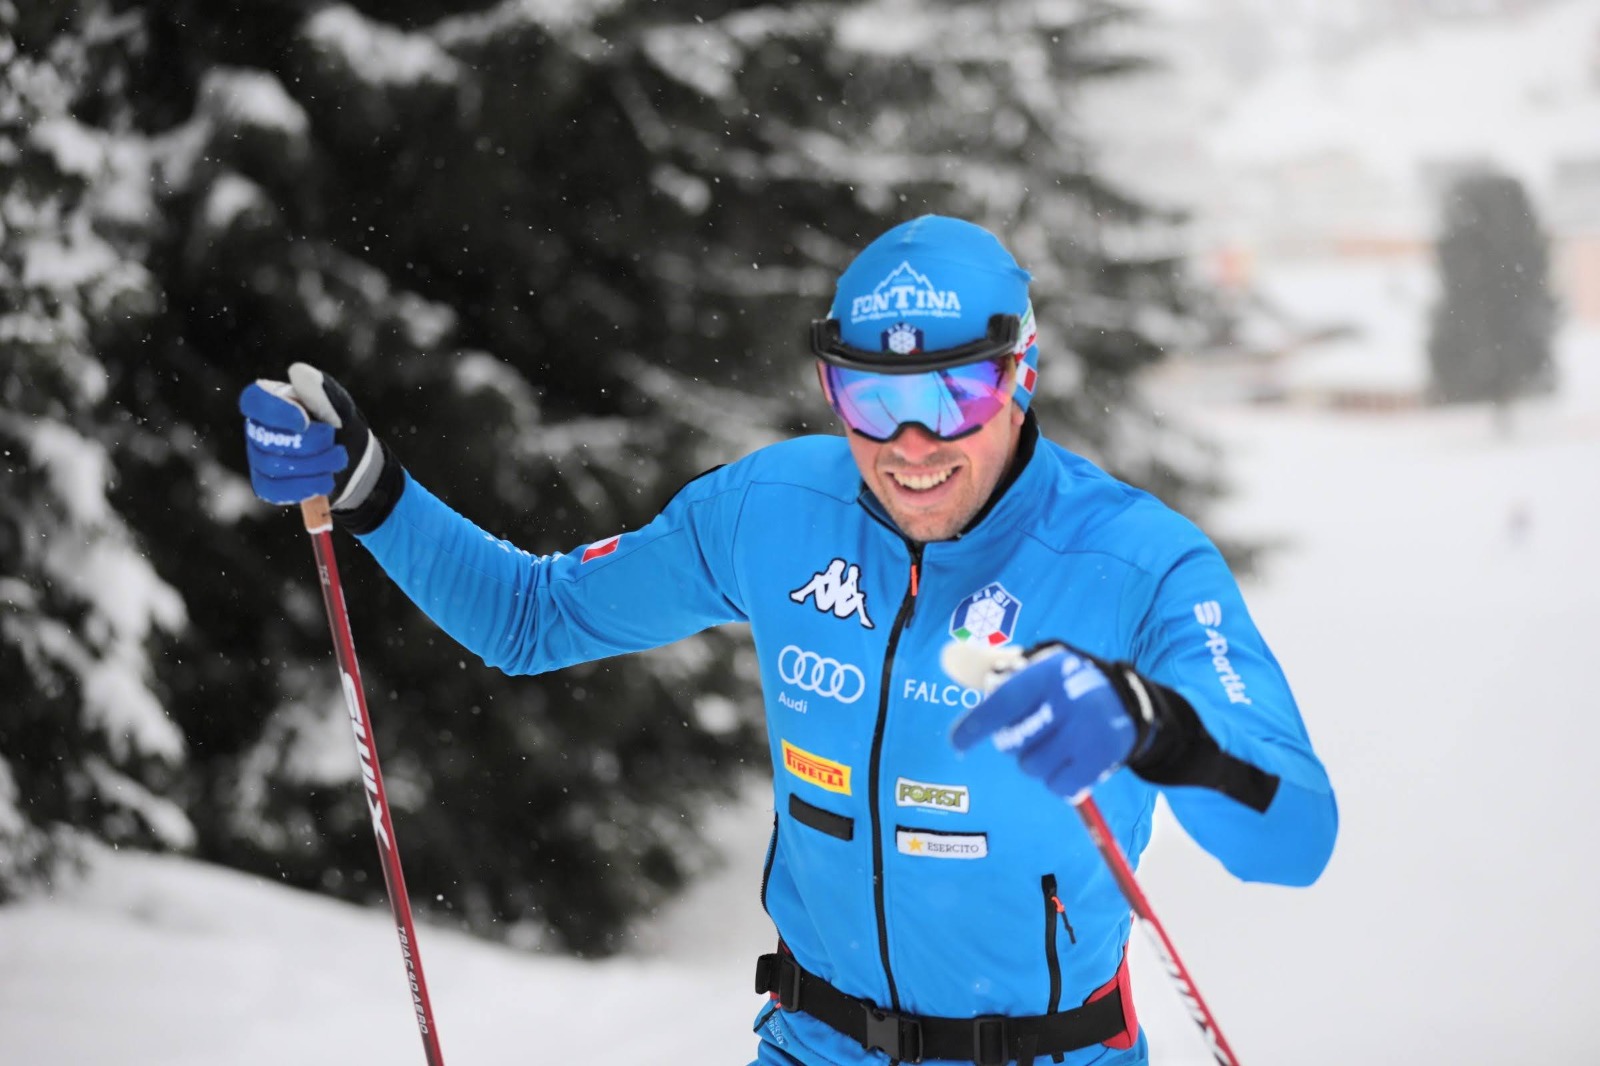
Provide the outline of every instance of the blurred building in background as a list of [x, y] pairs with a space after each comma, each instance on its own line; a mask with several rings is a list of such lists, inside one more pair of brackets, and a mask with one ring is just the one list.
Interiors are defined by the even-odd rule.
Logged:
[[[1419, 402], [1425, 378], [1423, 321], [1434, 298], [1434, 249], [1443, 192], [1462, 171], [1489, 166], [1521, 180], [1551, 241], [1556, 295], [1568, 320], [1600, 327], [1600, 5], [1588, 0], [1375, 0], [1335, 5], [1313, 2], [1151, 0], [1147, 26], [1168, 69], [1097, 103], [1114, 163], [1152, 194], [1190, 207], [1196, 261], [1237, 298], [1240, 331], [1225, 351], [1209, 353], [1207, 385], [1228, 395], [1397, 407]], [[1180, 376], [1190, 371], [1181, 359], [1158, 373]]]

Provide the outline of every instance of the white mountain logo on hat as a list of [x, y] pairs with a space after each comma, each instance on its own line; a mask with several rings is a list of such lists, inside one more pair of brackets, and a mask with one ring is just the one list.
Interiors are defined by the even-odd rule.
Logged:
[[956, 290], [938, 290], [929, 279], [915, 270], [908, 261], [904, 261], [869, 293], [853, 298], [851, 306], [851, 322], [855, 323], [891, 318], [925, 317], [953, 318], [961, 316], [961, 303]]

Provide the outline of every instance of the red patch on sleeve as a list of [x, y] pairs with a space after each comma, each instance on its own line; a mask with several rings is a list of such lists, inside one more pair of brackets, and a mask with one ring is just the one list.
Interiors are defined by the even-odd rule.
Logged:
[[604, 557], [615, 551], [620, 540], [620, 535], [616, 535], [607, 539], [593, 544], [586, 548], [581, 557], [581, 563], [587, 563], [595, 559]]

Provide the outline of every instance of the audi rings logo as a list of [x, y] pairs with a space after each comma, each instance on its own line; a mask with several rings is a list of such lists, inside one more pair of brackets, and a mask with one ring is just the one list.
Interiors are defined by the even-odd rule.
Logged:
[[863, 695], [865, 688], [864, 675], [858, 667], [802, 649], [794, 645], [788, 645], [780, 653], [778, 667], [780, 679], [785, 683], [846, 704], [854, 703]]

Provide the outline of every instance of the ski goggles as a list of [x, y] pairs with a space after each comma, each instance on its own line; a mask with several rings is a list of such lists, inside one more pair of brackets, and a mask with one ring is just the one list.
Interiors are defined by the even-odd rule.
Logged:
[[1002, 410], [1011, 398], [1020, 320], [1016, 315], [994, 315], [985, 338], [953, 348], [905, 353], [857, 348], [841, 341], [837, 319], [818, 320], [812, 324], [811, 348], [822, 362], [821, 375], [826, 398], [850, 430], [875, 441], [886, 442], [914, 423], [940, 439], [955, 440], [975, 432]]

